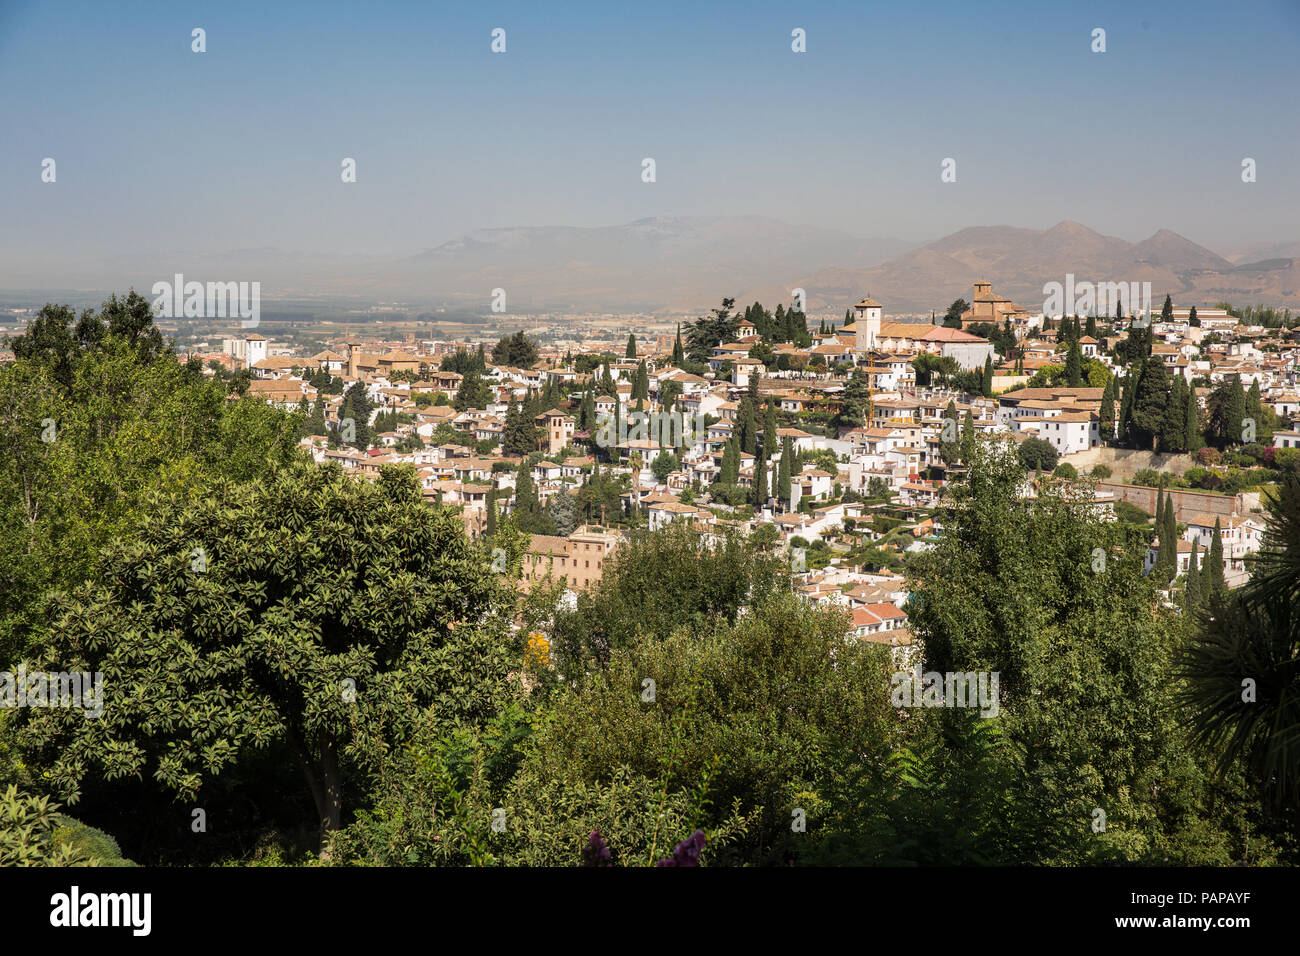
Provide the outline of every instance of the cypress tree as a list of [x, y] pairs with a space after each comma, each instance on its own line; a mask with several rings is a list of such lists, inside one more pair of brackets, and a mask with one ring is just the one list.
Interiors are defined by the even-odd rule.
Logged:
[[636, 342], [635, 336], [633, 333], [629, 333], [629, 337], [627, 343], [625, 353], [625, 357], [631, 359], [637, 357]]
[[1077, 339], [1073, 339], [1069, 347], [1065, 369], [1068, 385], [1073, 388], [1081, 386], [1082, 380], [1082, 355]]
[[1190, 454], [1194, 454], [1204, 445], [1204, 441], [1200, 421], [1199, 408], [1194, 388], [1189, 386], [1187, 390], [1186, 402], [1184, 408], [1183, 441], [1185, 450]]
[[766, 404], [763, 435], [764, 453], [770, 457], [777, 447], [778, 438], [777, 433], [778, 429], [776, 411], [774, 402], [769, 400]]
[[757, 427], [752, 403], [747, 397], [743, 402], [741, 425], [740, 433], [742, 437], [742, 450], [749, 454], [757, 454]]
[[515, 511], [522, 518], [528, 518], [535, 514], [539, 507], [532, 481], [528, 461], [526, 457], [521, 463], [517, 475], [515, 493]]
[[789, 501], [791, 494], [791, 473], [793, 465], [793, 458], [791, 440], [787, 437], [784, 442], [778, 466], [778, 476], [777, 497]]
[[1220, 519], [1216, 517], [1208, 560], [1209, 565], [1208, 586], [1202, 585], [1203, 596], [1215, 600], [1221, 599], [1226, 593]]
[[1244, 422], [1248, 415], [1246, 395], [1239, 374], [1234, 374], [1228, 401], [1226, 416], [1226, 425], [1228, 433], [1224, 436], [1229, 444], [1241, 444], [1243, 439]]
[[757, 456], [754, 465], [754, 502], [756, 507], [761, 507], [768, 497], [767, 488], [767, 473], [766, 448], [762, 448], [762, 454]]
[[982, 392], [985, 397], [992, 397], [993, 393], [993, 367], [992, 358], [991, 354], [986, 357], [983, 374], [982, 383]]
[[1104, 441], [1108, 442], [1114, 440], [1115, 428], [1115, 404], [1116, 378], [1112, 375], [1107, 381], [1103, 393], [1100, 414], [1100, 431]]
[[486, 504], [486, 522], [485, 535], [489, 540], [495, 536], [497, 527], [496, 489], [495, 480], [494, 478], [488, 489]]
[[685, 362], [684, 351], [680, 331], [680, 321], [677, 325], [677, 331], [671, 361], [674, 366], [680, 367]]
[[1189, 567], [1185, 584], [1183, 606], [1185, 613], [1190, 613], [1196, 610], [1201, 604], [1200, 593], [1200, 575], [1198, 567], [1198, 558], [1199, 542], [1194, 540], [1189, 562]]
[[1171, 582], [1178, 574], [1178, 547], [1176, 509], [1170, 492], [1166, 497], [1165, 525], [1161, 532], [1162, 540], [1168, 540], [1166, 563], [1166, 578]]

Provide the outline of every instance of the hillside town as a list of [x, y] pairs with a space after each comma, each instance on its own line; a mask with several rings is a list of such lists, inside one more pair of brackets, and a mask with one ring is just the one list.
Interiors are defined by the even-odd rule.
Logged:
[[296, 354], [254, 333], [225, 341], [222, 352], [197, 353], [207, 375], [240, 378], [249, 395], [304, 413], [304, 443], [315, 457], [364, 479], [397, 462], [415, 466], [425, 498], [459, 510], [470, 537], [489, 536], [508, 515], [531, 537], [521, 585], [552, 577], [573, 596], [594, 584], [628, 529], [684, 523], [706, 539], [735, 528], [787, 553], [807, 599], [844, 606], [852, 614], [852, 637], [890, 646], [902, 655], [910, 641], [902, 569], [909, 555], [930, 548], [943, 532], [938, 506], [980, 436], [1009, 438], [1042, 481], [1088, 481], [1098, 507], [1108, 518], [1152, 524], [1146, 567], [1190, 593], [1198, 576], [1231, 588], [1247, 580], [1247, 559], [1261, 544], [1260, 500], [1277, 469], [1296, 469], [1300, 451], [1297, 345], [1284, 316], [1273, 327], [1245, 323], [1226, 306], [1173, 304], [1147, 316], [1034, 314], [980, 282], [931, 324], [888, 321], [884, 304], [864, 296], [842, 319], [813, 322], [794, 308], [735, 310], [732, 300], [678, 334], [595, 343], [539, 345], [521, 332], [496, 342], [338, 340], [314, 354]]

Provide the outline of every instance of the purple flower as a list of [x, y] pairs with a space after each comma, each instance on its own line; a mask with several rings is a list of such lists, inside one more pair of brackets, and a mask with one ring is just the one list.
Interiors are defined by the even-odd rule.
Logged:
[[704, 832], [697, 829], [692, 835], [675, 847], [672, 857], [661, 859], [656, 865], [660, 867], [698, 867], [700, 856], [706, 840]]
[[606, 843], [597, 830], [593, 830], [589, 836], [587, 845], [582, 852], [582, 865], [588, 867], [612, 867], [612, 855]]

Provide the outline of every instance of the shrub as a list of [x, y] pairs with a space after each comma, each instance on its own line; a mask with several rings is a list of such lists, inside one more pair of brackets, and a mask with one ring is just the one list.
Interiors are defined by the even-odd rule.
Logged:
[[1054, 476], [1069, 479], [1078, 479], [1078, 472], [1074, 465], [1068, 462], [1064, 462], [1057, 465], [1053, 472]]
[[1104, 464], [1096, 464], [1091, 471], [1091, 477], [1102, 480], [1110, 478], [1113, 473], [1111, 468]]

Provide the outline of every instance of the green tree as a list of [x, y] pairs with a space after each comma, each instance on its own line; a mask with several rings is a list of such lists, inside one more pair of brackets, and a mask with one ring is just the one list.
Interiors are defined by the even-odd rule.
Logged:
[[470, 408], [479, 409], [485, 409], [492, 399], [491, 391], [475, 369], [471, 368], [464, 373], [453, 404], [458, 411], [463, 411]]
[[527, 369], [532, 367], [538, 360], [538, 351], [536, 345], [520, 330], [513, 335], [503, 338], [493, 347], [492, 354], [493, 364]]
[[1265, 798], [1269, 809], [1293, 826], [1295, 802], [1300, 795], [1300, 749], [1295, 745], [1300, 733], [1300, 676], [1295, 665], [1300, 649], [1297, 582], [1300, 578], [1300, 480], [1289, 474], [1266, 504], [1266, 531], [1248, 582], [1229, 597], [1222, 589], [1221, 547], [1217, 522], [1211, 560], [1211, 608], [1197, 619], [1201, 630], [1183, 653], [1181, 675], [1187, 680], [1182, 702], [1188, 707], [1196, 739], [1217, 754], [1221, 771], [1227, 772], [1239, 760], [1251, 768], [1254, 786]]
[[1059, 460], [1059, 455], [1055, 448], [1050, 442], [1032, 437], [1027, 439], [1018, 448], [1018, 459], [1021, 465], [1027, 470], [1050, 471], [1054, 470]]
[[1115, 438], [1115, 418], [1116, 378], [1112, 376], [1108, 379], [1103, 391], [1100, 413], [1100, 431], [1103, 441], [1109, 442]]
[[1169, 377], [1162, 360], [1157, 357], [1148, 357], [1143, 364], [1135, 388], [1128, 431], [1129, 440], [1138, 448], [1154, 450], [1161, 430], [1165, 423], [1165, 410], [1169, 400]]
[[635, 335], [633, 333], [629, 333], [629, 335], [625, 351], [625, 358], [630, 359], [635, 359], [637, 356], [637, 352]]
[[963, 298], [959, 298], [952, 303], [948, 308], [945, 314], [943, 324], [944, 327], [961, 329], [961, 315], [965, 312], [970, 310], [971, 306]]
[[787, 437], [784, 442], [782, 449], [782, 453], [778, 467], [777, 490], [777, 496], [788, 503], [791, 498], [791, 485], [793, 470], [793, 455], [791, 438]]
[[558, 492], [552, 497], [548, 510], [558, 534], [565, 536], [571, 535], [578, 523], [578, 506], [575, 497], [568, 491], [567, 486], [562, 486]]
[[336, 467], [301, 465], [253, 486], [224, 481], [192, 505], [173, 498], [155, 498], [130, 540], [118, 540], [104, 551], [95, 576], [58, 602], [58, 620], [37, 664], [45, 670], [102, 672], [109, 701], [98, 721], [62, 708], [24, 712], [21, 740], [48, 765], [51, 785], [71, 800], [98, 779], [145, 778], [187, 800], [250, 752], [279, 746], [296, 758], [307, 778], [323, 834], [340, 826], [344, 810], [345, 768], [379, 760], [383, 741], [400, 742], [416, 707], [439, 701], [441, 719], [450, 722], [490, 714], [507, 674], [499, 638], [487, 622], [498, 586], [485, 561], [470, 547], [457, 515], [425, 507], [412, 471], [387, 468], [374, 483], [355, 481]]
[[1065, 370], [1067, 383], [1071, 387], [1079, 387], [1082, 383], [1082, 354], [1077, 339], [1072, 339], [1069, 346]]
[[659, 483], [664, 483], [671, 473], [680, 469], [681, 463], [675, 453], [666, 449], [659, 452], [651, 463], [651, 471]]
[[1207, 559], [1209, 566], [1207, 596], [1210, 601], [1222, 603], [1227, 592], [1225, 580], [1223, 547], [1222, 543], [1220, 519], [1216, 517], [1213, 533]]
[[835, 421], [837, 428], [850, 429], [870, 424], [872, 407], [871, 389], [868, 376], [861, 368], [855, 368], [847, 381], [844, 391], [840, 397], [840, 410]]

